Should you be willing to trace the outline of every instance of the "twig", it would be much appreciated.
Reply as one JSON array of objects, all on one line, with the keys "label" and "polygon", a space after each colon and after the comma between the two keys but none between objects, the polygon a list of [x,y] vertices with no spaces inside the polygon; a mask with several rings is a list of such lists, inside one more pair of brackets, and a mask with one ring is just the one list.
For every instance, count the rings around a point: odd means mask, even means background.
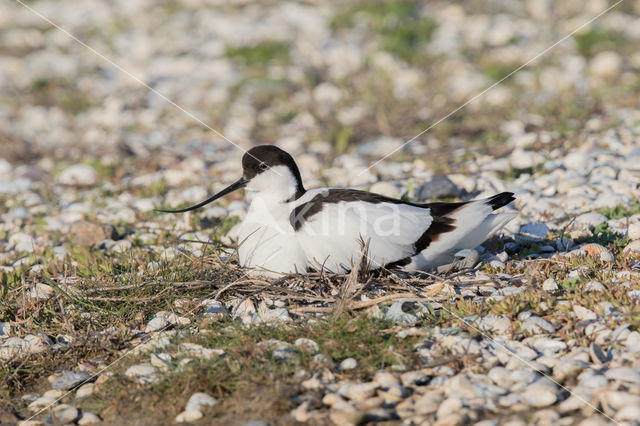
[{"label": "twig", "polygon": [[415,299],[419,301],[428,301],[428,299],[419,297],[412,293],[397,293],[394,294],[383,296],[375,299],[354,303],[349,307],[352,309],[361,309],[376,305],[392,300],[400,299],[405,298]]},{"label": "twig", "polygon": [[137,284],[122,286],[105,287],[88,289],[84,290],[87,292],[92,293],[104,291],[116,291],[136,289],[148,286],[161,285],[167,285],[173,287],[179,287],[198,288],[213,284],[213,281],[194,280],[196,281],[178,282],[152,281]]},{"label": "twig", "polygon": [[269,284],[262,281],[258,281],[250,279],[246,280],[242,280],[233,282],[229,284],[223,288],[218,291],[214,297],[214,300],[218,300],[219,296],[227,290],[232,287],[237,285],[249,283],[260,282],[267,284]]}]

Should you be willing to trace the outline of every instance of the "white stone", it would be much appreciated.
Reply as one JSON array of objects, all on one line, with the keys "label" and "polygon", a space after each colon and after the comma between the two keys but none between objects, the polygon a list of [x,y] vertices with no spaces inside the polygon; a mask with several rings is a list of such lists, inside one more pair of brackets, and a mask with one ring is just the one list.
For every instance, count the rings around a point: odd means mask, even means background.
[{"label": "white stone", "polygon": [[554,278],[547,278],[543,283],[543,290],[547,291],[548,292],[554,292],[558,290],[558,286]]},{"label": "white stone", "polygon": [[102,421],[99,416],[91,412],[82,411],[80,419],[77,422],[77,424],[82,425],[88,424],[101,423]]},{"label": "white stone", "polygon": [[176,416],[175,421],[178,423],[187,423],[194,422],[199,419],[203,417],[203,416],[202,412],[198,411],[185,411]]},{"label": "white stone", "polygon": [[585,362],[572,358],[566,357],[561,359],[561,361],[556,364],[553,369],[553,378],[559,382],[563,382],[572,378],[576,376],[581,372],[589,366]]},{"label": "white stone", "polygon": [[576,305],[573,306],[573,311],[578,318],[578,319],[582,321],[585,320],[593,320],[597,319],[597,314],[594,312],[586,308],[576,304]]},{"label": "white stone", "polygon": [[18,232],[11,235],[8,242],[10,246],[13,246],[13,250],[20,253],[33,253],[36,248],[36,242],[34,238],[30,235],[26,233],[22,232]]},{"label": "white stone", "polygon": [[520,396],[521,402],[532,407],[539,408],[546,407],[553,404],[557,401],[557,397],[555,389],[550,386],[541,385],[536,382],[528,386]]},{"label": "white stone", "polygon": [[31,411],[39,411],[44,408],[57,403],[57,397],[43,396],[38,398],[32,402],[28,405],[28,409]]},{"label": "white stone", "polygon": [[54,424],[65,424],[73,422],[77,418],[79,413],[76,407],[64,404],[56,407],[52,409],[49,415],[51,419]]},{"label": "white stone", "polygon": [[54,289],[50,286],[42,283],[36,283],[33,287],[28,293],[28,297],[35,299],[48,299],[52,297],[54,293]]},{"label": "white stone", "polygon": [[640,239],[638,240],[634,240],[627,244],[623,250],[624,255],[628,255],[632,253],[640,253]]},{"label": "white stone", "polygon": [[545,158],[540,154],[534,151],[527,151],[520,148],[516,148],[511,154],[509,158],[511,164],[514,169],[527,169],[532,168],[543,162]]},{"label": "white stone", "polygon": [[97,184],[99,180],[99,176],[95,169],[88,165],[80,164],[76,164],[64,170],[59,176],[57,180],[60,184],[78,186],[89,186]]},{"label": "white stone", "polygon": [[443,418],[451,414],[458,413],[462,409],[464,405],[461,399],[456,397],[450,397],[441,402],[437,410],[436,414],[438,418]]},{"label": "white stone", "polygon": [[338,401],[331,406],[329,417],[336,426],[353,426],[361,424],[364,418],[364,413],[358,410],[350,403],[346,401]]},{"label": "white stone", "polygon": [[169,321],[165,318],[156,316],[150,320],[147,324],[145,328],[146,333],[147,332],[154,332],[160,330],[162,330],[169,326]]},{"label": "white stone", "polygon": [[499,316],[489,315],[478,320],[478,326],[484,331],[489,331],[493,333],[500,334],[505,334],[510,331],[511,327],[511,322],[508,318],[504,316]]},{"label": "white stone", "polygon": [[338,368],[341,370],[352,370],[358,368],[359,365],[357,361],[353,358],[346,358],[340,363]]},{"label": "white stone", "polygon": [[381,181],[375,183],[371,186],[369,190],[374,193],[382,195],[389,197],[398,198],[398,190],[395,185],[389,182]]},{"label": "white stone", "polygon": [[534,315],[528,318],[522,323],[521,327],[523,331],[529,332],[534,334],[545,333],[552,333],[555,331],[555,327],[550,323],[542,318]]},{"label": "white stone", "polygon": [[373,382],[361,383],[350,383],[348,382],[341,385],[338,389],[338,393],[343,396],[351,400],[356,401],[363,401],[373,396],[376,390],[379,386],[378,384]]},{"label": "white stone", "polygon": [[640,385],[640,372],[638,369],[630,367],[618,367],[610,369],[605,372],[605,377],[612,380],[619,380],[619,381],[632,383]]},{"label": "white stone", "polygon": [[212,406],[216,404],[216,399],[205,393],[201,392],[197,392],[192,395],[189,399],[185,408],[185,411],[200,411],[204,407]]},{"label": "white stone", "polygon": [[580,215],[575,218],[575,223],[578,224],[586,225],[590,227],[595,227],[599,225],[604,222],[608,221],[607,217],[599,213],[594,212],[585,213]]},{"label": "white stone", "polygon": [[615,414],[615,419],[619,421],[624,421],[637,422],[640,418],[640,404],[627,405]]},{"label": "white stone", "polygon": [[8,337],[11,329],[11,326],[9,322],[0,322],[0,339]]},{"label": "white stone", "polygon": [[622,58],[614,51],[603,51],[594,56],[589,65],[590,70],[593,75],[604,78],[615,78],[621,73]]},{"label": "white stone", "polygon": [[80,386],[76,392],[76,398],[84,398],[93,394],[94,392],[94,384],[92,383],[86,383],[81,386]]},{"label": "white stone", "polygon": [[314,354],[319,351],[319,345],[314,341],[310,339],[306,338],[298,338],[294,343],[295,347],[304,352]]},{"label": "white stone", "polygon": [[590,292],[594,292],[592,291],[598,292],[602,292],[606,291],[606,287],[601,283],[598,281],[592,280],[585,285],[585,291]]},{"label": "white stone", "polygon": [[0,360],[5,361],[24,356],[30,354],[30,345],[28,341],[24,339],[15,337],[11,337],[6,339],[0,348]]},{"label": "white stone", "polygon": [[640,221],[636,223],[630,224],[628,228],[628,236],[633,240],[635,240],[640,239]]},{"label": "white stone", "polygon": [[149,384],[158,379],[156,368],[149,364],[144,363],[129,367],[125,373],[126,376],[131,378],[136,379],[142,384]]}]

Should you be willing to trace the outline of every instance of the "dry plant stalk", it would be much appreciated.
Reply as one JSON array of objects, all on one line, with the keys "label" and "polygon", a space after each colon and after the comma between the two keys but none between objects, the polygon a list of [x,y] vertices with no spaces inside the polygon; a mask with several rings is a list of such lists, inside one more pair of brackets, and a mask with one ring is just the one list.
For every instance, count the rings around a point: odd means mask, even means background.
[{"label": "dry plant stalk", "polygon": [[340,293],[333,310],[333,315],[338,316],[345,310],[351,302],[353,297],[357,294],[357,285],[364,276],[368,280],[371,259],[368,254],[370,240],[366,241],[360,235],[360,241],[361,251],[356,264],[353,264],[350,272],[340,289]]}]

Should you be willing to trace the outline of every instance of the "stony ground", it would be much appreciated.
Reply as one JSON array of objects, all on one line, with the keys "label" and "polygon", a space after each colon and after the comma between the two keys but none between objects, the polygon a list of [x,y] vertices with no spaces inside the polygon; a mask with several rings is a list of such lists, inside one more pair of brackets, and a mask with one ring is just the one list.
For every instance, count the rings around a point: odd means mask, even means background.
[{"label": "stony ground", "polygon": [[[605,1],[419,2],[400,0],[376,2],[113,1],[6,1],[0,10],[0,423],[219,424],[505,424],[637,424],[640,417],[640,36],[640,2],[627,0],[443,121],[448,114],[614,3]],[[238,178],[241,152],[229,140],[245,149],[257,143],[276,143],[296,156],[308,187],[326,185],[355,187],[414,200],[465,200],[507,190],[516,192],[518,217],[499,236],[431,274],[408,271],[361,272],[358,268],[348,275],[313,274],[269,280],[250,278],[237,264],[233,230],[248,208],[240,193],[193,213],[175,216],[154,214],[153,207],[193,204]],[[109,59],[101,58],[25,8],[31,7]],[[373,168],[369,166],[425,129],[430,129]]]}]

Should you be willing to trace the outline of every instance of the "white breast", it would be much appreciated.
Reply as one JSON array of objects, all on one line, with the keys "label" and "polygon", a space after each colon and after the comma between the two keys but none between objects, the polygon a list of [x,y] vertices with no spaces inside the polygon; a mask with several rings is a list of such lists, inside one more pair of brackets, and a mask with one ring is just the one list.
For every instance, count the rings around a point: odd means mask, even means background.
[{"label": "white breast", "polygon": [[279,276],[283,274],[300,272],[304,273],[307,269],[307,262],[306,257],[297,240],[289,219],[289,209],[286,204],[273,202],[257,195],[251,204],[247,215],[240,228],[238,244],[238,252],[240,263],[243,267],[253,268],[256,273],[267,276]]}]

